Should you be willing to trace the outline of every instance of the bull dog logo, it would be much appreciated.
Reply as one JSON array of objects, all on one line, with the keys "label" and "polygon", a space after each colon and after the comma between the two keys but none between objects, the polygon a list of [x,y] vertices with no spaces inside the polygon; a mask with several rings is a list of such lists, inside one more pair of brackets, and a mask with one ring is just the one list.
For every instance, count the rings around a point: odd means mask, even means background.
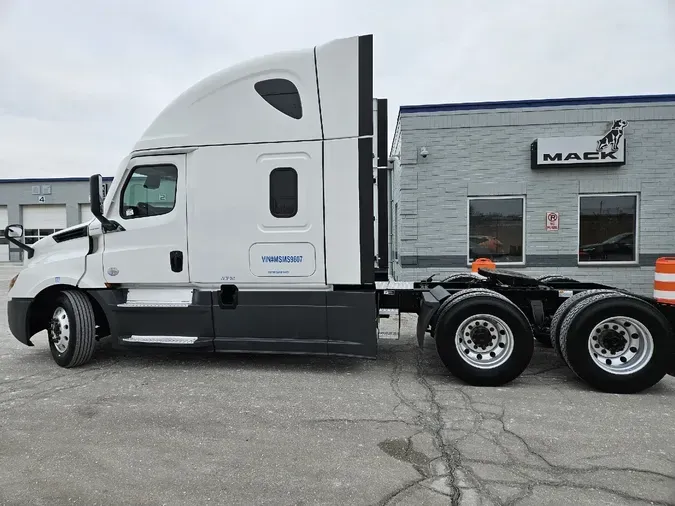
[{"label": "bull dog logo", "polygon": [[624,130],[628,124],[627,121],[619,119],[612,122],[611,128],[609,130],[604,136],[597,141],[597,152],[614,153],[619,150],[619,143],[624,134]]}]

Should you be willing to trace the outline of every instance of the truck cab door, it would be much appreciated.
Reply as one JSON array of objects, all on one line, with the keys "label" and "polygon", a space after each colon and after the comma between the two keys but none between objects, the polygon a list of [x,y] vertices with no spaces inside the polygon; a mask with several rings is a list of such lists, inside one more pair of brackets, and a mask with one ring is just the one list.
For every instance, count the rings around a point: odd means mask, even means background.
[{"label": "truck cab door", "polygon": [[171,155],[143,156],[131,158],[106,214],[109,220],[118,222],[124,229],[104,234],[103,273],[106,282],[130,285],[172,285],[188,283],[189,278],[187,256],[186,187],[186,154],[173,154]]}]

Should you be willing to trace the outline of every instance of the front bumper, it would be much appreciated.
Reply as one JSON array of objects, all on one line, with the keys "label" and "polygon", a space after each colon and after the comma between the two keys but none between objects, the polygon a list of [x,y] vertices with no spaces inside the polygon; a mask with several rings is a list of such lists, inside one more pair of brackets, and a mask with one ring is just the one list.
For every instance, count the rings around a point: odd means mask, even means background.
[{"label": "front bumper", "polygon": [[33,343],[30,341],[28,313],[33,299],[17,298],[8,300],[7,311],[10,331],[18,341],[28,346],[33,346]]}]

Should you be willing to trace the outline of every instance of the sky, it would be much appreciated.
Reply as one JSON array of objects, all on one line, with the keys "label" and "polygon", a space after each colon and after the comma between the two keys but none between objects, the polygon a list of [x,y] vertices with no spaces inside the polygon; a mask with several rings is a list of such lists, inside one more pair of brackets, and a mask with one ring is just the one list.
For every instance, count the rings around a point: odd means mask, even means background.
[{"label": "sky", "polygon": [[0,178],[88,176],[94,173],[113,175],[118,165],[162,108],[188,87],[212,73],[246,59],[271,52],[309,47],[337,38],[370,33],[374,35],[374,96],[389,98],[390,140],[400,105],[586,96],[675,93],[675,0],[298,0],[257,0],[253,3],[229,0],[0,0]]}]

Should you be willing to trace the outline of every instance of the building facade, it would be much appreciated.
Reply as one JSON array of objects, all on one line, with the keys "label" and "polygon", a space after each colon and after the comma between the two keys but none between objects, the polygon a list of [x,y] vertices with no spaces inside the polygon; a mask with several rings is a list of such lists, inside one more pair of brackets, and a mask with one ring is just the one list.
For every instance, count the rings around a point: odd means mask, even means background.
[{"label": "building facade", "polygon": [[648,295],[652,293],[655,260],[660,256],[675,256],[675,95],[611,97],[506,102],[407,106],[401,107],[391,149],[393,163],[391,197],[391,276],[398,281],[415,281],[437,273],[437,277],[466,270],[477,257],[491,258],[499,267],[535,275],[558,273],[585,280],[610,284]]},{"label": "building facade", "polygon": [[[4,228],[9,224],[21,224],[24,228],[24,241],[29,244],[60,230],[88,220],[92,217],[89,208],[89,178],[55,178],[51,179],[0,179],[0,262],[22,262],[23,252],[8,242],[4,235]],[[104,178],[104,183],[109,184],[112,178]]]}]

